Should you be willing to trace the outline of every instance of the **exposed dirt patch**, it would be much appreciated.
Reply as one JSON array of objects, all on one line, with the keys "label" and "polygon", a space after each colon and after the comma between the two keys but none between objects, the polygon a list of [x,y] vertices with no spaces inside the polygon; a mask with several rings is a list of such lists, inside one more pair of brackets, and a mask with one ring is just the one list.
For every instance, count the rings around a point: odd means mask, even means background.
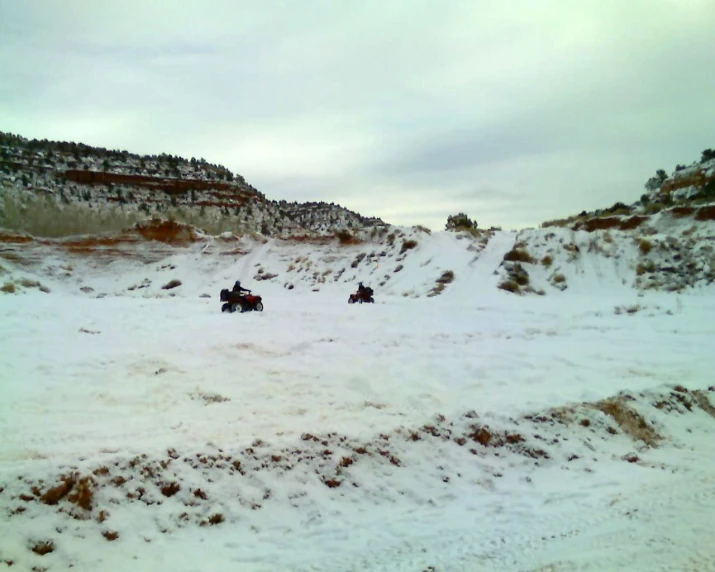
[{"label": "exposed dirt patch", "polygon": [[673,217],[678,218],[684,218],[689,216],[693,214],[696,209],[692,207],[676,207],[668,211]]},{"label": "exposed dirt patch", "polygon": [[0,243],[13,244],[18,244],[30,242],[34,240],[34,238],[30,236],[10,231],[0,230]]},{"label": "exposed dirt patch", "polygon": [[173,245],[187,245],[200,240],[199,236],[195,229],[191,226],[174,221],[158,220],[153,220],[142,223],[137,223],[135,229],[145,240],[153,240]]},{"label": "exposed dirt patch", "polygon": [[161,493],[166,497],[171,497],[180,491],[181,488],[179,484],[175,482],[171,482],[161,487]]},{"label": "exposed dirt patch", "polygon": [[620,396],[599,402],[594,406],[599,410],[613,418],[619,427],[633,439],[642,441],[651,447],[655,447],[662,438],[653,428],[649,426],[644,418],[637,412],[628,406],[624,397]]},{"label": "exposed dirt patch", "polygon": [[576,222],[573,226],[573,230],[584,230],[588,232],[592,232],[598,230],[616,229],[624,231],[628,230],[632,230],[638,227],[649,218],[642,216],[633,216],[626,219],[619,217],[598,217]]},{"label": "exposed dirt patch", "polygon": [[695,216],[695,220],[700,221],[710,221],[715,220],[715,205],[711,205],[699,208]]}]

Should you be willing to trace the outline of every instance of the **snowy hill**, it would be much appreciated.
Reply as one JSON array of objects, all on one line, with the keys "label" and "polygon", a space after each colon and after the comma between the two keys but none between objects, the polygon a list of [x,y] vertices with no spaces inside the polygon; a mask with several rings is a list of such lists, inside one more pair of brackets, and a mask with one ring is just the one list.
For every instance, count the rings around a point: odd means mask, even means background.
[{"label": "snowy hill", "polygon": [[[267,236],[312,233],[326,234],[349,229],[359,229],[384,223],[376,218],[364,217],[338,205],[312,202],[302,203],[269,200],[242,177],[221,166],[196,158],[186,159],[166,154],[141,156],[124,151],[110,150],[74,143],[31,140],[0,132],[0,192],[12,202],[4,210],[34,205],[44,211],[51,210],[54,218],[77,219],[100,218],[98,228],[116,230],[150,216],[160,216],[190,223],[215,233],[230,230],[234,232],[260,232]],[[26,213],[22,221],[18,215],[3,225],[28,230],[41,236],[56,236],[65,234],[57,224],[32,225],[32,217]],[[86,220],[72,220],[76,233],[89,232]]]}]

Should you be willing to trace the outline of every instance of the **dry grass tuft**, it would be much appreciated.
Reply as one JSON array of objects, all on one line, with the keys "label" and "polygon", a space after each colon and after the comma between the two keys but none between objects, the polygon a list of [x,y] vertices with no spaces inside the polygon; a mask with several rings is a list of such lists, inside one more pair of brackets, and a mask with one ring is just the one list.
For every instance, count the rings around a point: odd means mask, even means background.
[{"label": "dry grass tuft", "polygon": [[68,501],[73,503],[85,510],[89,511],[92,507],[93,497],[93,489],[94,481],[89,477],[83,477],[77,481],[71,493],[68,497]]},{"label": "dry grass tuft", "polygon": [[519,294],[521,290],[519,285],[516,281],[512,280],[504,280],[498,284],[497,288],[513,293]]},{"label": "dry grass tuft", "polygon": [[341,245],[356,245],[361,243],[360,239],[352,234],[349,230],[345,229],[338,231],[335,235]]},{"label": "dry grass tuft", "polygon": [[616,315],[620,315],[624,313],[629,314],[635,314],[643,308],[639,304],[635,304],[630,306],[617,306],[613,309]]},{"label": "dry grass tuft", "polygon": [[38,555],[43,556],[54,551],[54,542],[50,540],[51,541],[42,541],[38,542],[30,547],[31,551]]},{"label": "dry grass tuft", "polygon": [[104,531],[102,534],[106,540],[111,541],[113,541],[119,538],[119,533],[115,531]]},{"label": "dry grass tuft", "polygon": [[75,483],[75,477],[71,475],[61,477],[61,482],[58,486],[48,489],[40,498],[41,502],[48,505],[55,505],[70,493]]},{"label": "dry grass tuft", "polygon": [[505,254],[503,258],[504,261],[520,262],[529,263],[534,263],[534,260],[530,254],[524,248],[520,247],[515,247],[510,251]]},{"label": "dry grass tuft", "polygon": [[443,273],[436,281],[437,283],[442,284],[448,284],[452,282],[453,282],[455,275],[453,271],[449,270]]},{"label": "dry grass tuft", "polygon": [[595,404],[596,408],[613,418],[622,431],[629,435],[632,439],[641,441],[654,448],[662,438],[653,428],[648,425],[643,417],[634,410],[627,406],[623,397],[617,397],[599,402]]},{"label": "dry grass tuft", "polygon": [[640,252],[644,255],[648,254],[651,251],[652,247],[652,243],[646,239],[640,239],[638,245]]},{"label": "dry grass tuft", "polygon": [[220,403],[230,401],[230,399],[219,394],[214,394],[204,393],[199,391],[189,394],[192,400],[203,400],[207,404],[216,403]]},{"label": "dry grass tuft", "polygon": [[472,439],[472,440],[479,443],[483,446],[488,446],[493,436],[488,427],[482,427],[476,428],[475,426],[474,432],[468,436]]},{"label": "dry grass tuft", "polygon": [[10,282],[6,282],[0,289],[3,292],[12,294],[16,292],[16,287],[14,283]]},{"label": "dry grass tuft", "polygon": [[437,284],[428,292],[427,297],[434,297],[439,295],[444,291],[445,287],[445,285],[440,283],[441,284]]},{"label": "dry grass tuft", "polygon": [[402,246],[400,251],[401,255],[409,250],[416,248],[418,246],[418,242],[415,240],[412,239],[408,240],[404,240],[402,244]]},{"label": "dry grass tuft", "polygon": [[20,279],[20,285],[26,288],[39,288],[41,285],[39,281],[36,281],[25,278]]},{"label": "dry grass tuft", "polygon": [[182,281],[175,279],[173,279],[163,286],[160,288],[167,290],[175,288],[182,285]]},{"label": "dry grass tuft", "polygon": [[549,255],[547,255],[542,258],[541,263],[545,268],[549,268],[552,265],[553,261],[553,257]]},{"label": "dry grass tuft", "polygon": [[565,276],[560,273],[556,273],[558,274],[554,274],[551,278],[551,282],[555,284],[559,284],[565,282],[566,280]]}]

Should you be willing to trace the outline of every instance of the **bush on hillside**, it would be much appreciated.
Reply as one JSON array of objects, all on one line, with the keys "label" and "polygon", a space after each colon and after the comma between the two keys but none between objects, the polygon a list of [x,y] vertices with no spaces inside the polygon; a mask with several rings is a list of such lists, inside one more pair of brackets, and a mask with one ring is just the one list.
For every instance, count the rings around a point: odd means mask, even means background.
[{"label": "bush on hillside", "polygon": [[662,169],[658,169],[655,176],[648,179],[645,185],[646,190],[652,192],[659,189],[667,178],[667,173]]},{"label": "bush on hillside", "polygon": [[461,212],[456,215],[449,215],[447,219],[446,230],[461,231],[461,230],[470,231],[476,230],[478,226],[477,221],[471,219],[464,213]]},{"label": "bush on hillside", "polygon": [[418,243],[416,240],[410,239],[409,240],[405,240],[403,241],[400,253],[402,254],[406,252],[408,250],[413,249],[417,247]]}]

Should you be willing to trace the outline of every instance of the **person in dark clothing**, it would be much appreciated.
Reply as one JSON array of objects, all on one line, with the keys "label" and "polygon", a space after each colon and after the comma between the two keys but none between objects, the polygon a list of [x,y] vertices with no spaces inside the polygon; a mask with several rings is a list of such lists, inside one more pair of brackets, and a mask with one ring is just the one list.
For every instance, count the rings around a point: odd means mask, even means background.
[{"label": "person in dark clothing", "polygon": [[241,284],[240,280],[237,280],[234,285],[232,291],[239,294],[239,295],[245,292],[246,293],[251,293],[251,290],[243,288]]},{"label": "person in dark clothing", "polygon": [[361,295],[366,290],[362,282],[359,282],[358,289],[358,291]]}]

